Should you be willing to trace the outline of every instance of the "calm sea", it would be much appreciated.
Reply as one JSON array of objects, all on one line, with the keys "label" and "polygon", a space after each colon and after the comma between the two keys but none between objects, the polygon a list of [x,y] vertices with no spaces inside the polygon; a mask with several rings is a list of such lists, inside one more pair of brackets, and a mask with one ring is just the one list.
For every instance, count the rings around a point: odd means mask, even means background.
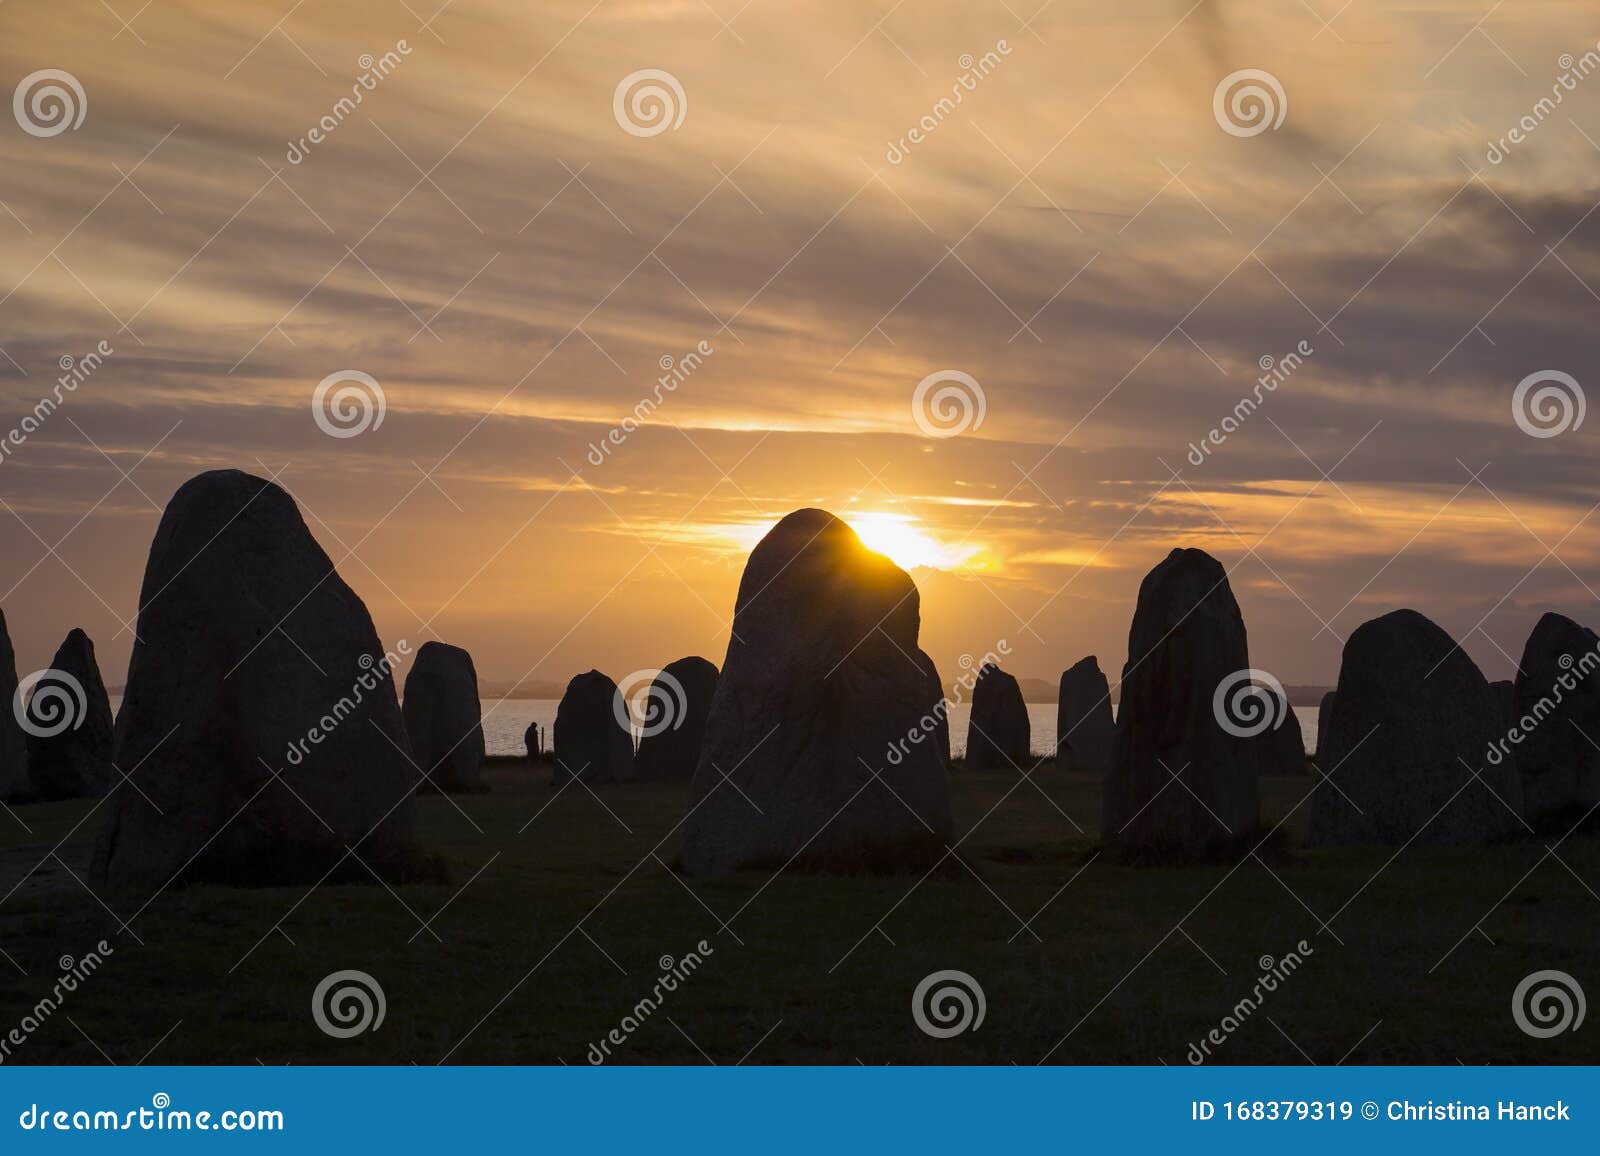
[{"label": "calm sea", "polygon": [[[544,728],[553,727],[559,701],[544,699],[485,699],[482,704],[486,754],[501,756],[523,756],[526,752],[524,734],[529,724],[536,721]],[[1048,703],[1028,703],[1033,752],[1043,754],[1053,751],[1055,744],[1056,706]],[[956,704],[950,710],[953,756],[964,756],[970,709],[969,704]],[[1301,724],[1307,750],[1314,751],[1317,737],[1316,712],[1313,708],[1298,707],[1293,709]],[[113,712],[121,708],[121,696],[111,696]]]},{"label": "calm sea", "polygon": [[[525,755],[523,736],[529,723],[536,721],[543,727],[553,727],[558,701],[552,700],[501,699],[484,701],[482,705],[486,750],[491,755]],[[1056,705],[1047,703],[1028,703],[1031,728],[1031,747],[1037,753],[1048,753],[1055,749]],[[965,751],[970,704],[955,704],[950,711],[953,755],[962,756]],[[1315,749],[1316,735],[1315,709],[1293,708],[1301,724],[1308,751]]]}]

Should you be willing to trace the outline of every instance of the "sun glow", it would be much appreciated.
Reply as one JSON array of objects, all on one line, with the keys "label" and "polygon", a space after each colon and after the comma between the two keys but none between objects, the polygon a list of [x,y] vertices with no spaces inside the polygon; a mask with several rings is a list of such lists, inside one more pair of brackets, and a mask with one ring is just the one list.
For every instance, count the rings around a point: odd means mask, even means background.
[{"label": "sun glow", "polygon": [[949,570],[958,569],[980,551],[980,546],[960,543],[946,544],[939,541],[919,526],[916,519],[907,515],[884,513],[854,513],[844,519],[855,531],[867,548],[887,557],[906,570],[921,567]]}]

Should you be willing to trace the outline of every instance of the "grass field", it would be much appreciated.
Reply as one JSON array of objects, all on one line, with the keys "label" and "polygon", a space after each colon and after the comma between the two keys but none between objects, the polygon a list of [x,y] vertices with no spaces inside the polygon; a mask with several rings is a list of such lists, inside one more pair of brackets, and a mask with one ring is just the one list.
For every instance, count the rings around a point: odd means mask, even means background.
[{"label": "grass field", "polygon": [[[145,909],[113,891],[94,897],[79,882],[98,813],[21,885],[17,883],[92,806],[83,801],[18,808],[0,843],[0,1018],[0,1039],[53,988],[61,956],[79,958],[104,937],[115,953],[5,1060],[9,1063],[577,1063],[654,988],[663,956],[679,959],[705,939],[711,953],[612,1053],[618,1063],[1186,1063],[1186,1053],[1253,991],[1264,955],[1278,960],[1304,939],[1312,952],[1213,1052],[1212,1063],[1574,1063],[1600,1060],[1595,1029],[1535,1040],[1511,1017],[1512,990],[1530,972],[1557,968],[1600,990],[1600,842],[1591,834],[1535,840],[1478,850],[1302,850],[1311,779],[1263,779],[1263,812],[1290,836],[1274,856],[1214,867],[1118,867],[1095,854],[1100,787],[1087,776],[951,773],[959,851],[930,876],[846,877],[768,871],[715,880],[681,878],[671,870],[686,789],[655,785],[549,788],[547,771],[500,764],[489,768],[490,794],[419,800],[421,839],[449,870],[445,884],[170,890]],[[355,968],[376,976],[388,1000],[382,1028],[352,1039],[331,1039],[312,1022],[312,991],[328,973]],[[912,1020],[912,993],[923,976],[948,968],[971,973],[987,997],[982,1026],[952,1039],[929,1038]]]}]

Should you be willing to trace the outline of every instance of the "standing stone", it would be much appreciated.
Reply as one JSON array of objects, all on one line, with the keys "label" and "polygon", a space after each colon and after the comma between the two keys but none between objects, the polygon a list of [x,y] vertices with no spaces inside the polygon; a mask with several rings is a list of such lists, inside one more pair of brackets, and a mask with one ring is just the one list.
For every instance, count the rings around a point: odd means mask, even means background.
[{"label": "standing stone", "polygon": [[587,783],[610,783],[632,779],[634,770],[633,739],[626,706],[615,682],[601,672],[592,669],[571,679],[559,704],[554,726],[554,754],[556,765],[552,782],[560,785],[574,776]]},{"label": "standing stone", "polygon": [[1259,826],[1259,800],[1255,756],[1246,737],[1223,727],[1214,703],[1219,688],[1250,668],[1244,621],[1222,565],[1199,549],[1175,549],[1142,580],[1129,637],[1129,660],[1124,669],[1111,771],[1107,777],[1102,810],[1102,840],[1125,854],[1191,858],[1249,835]]},{"label": "standing stone", "polygon": [[981,669],[974,688],[964,765],[970,770],[1005,769],[1025,770],[1030,762],[1031,725],[1018,680],[993,664],[985,664]]},{"label": "standing stone", "polygon": [[1311,799],[1310,842],[1321,846],[1360,843],[1466,845],[1480,844],[1522,832],[1523,795],[1514,760],[1493,763],[1486,753],[1500,733],[1500,710],[1489,684],[1467,654],[1437,625],[1413,610],[1399,610],[1361,625],[1345,644],[1336,695],[1325,738],[1328,782],[1320,783]]},{"label": "standing stone", "polygon": [[804,508],[783,518],[753,550],[740,582],[730,641],[685,819],[682,862],[691,874],[720,874],[748,866],[778,868],[797,860],[827,869],[918,869],[941,857],[952,828],[944,758],[923,718],[935,714],[939,692],[929,665],[918,659],[919,596],[911,577],[882,555],[866,550],[851,527],[825,511]]},{"label": "standing stone", "polygon": [[542,749],[539,739],[539,730],[537,722],[532,722],[525,730],[524,739],[527,755],[527,759],[530,764],[538,761],[542,753]]},{"label": "standing stone", "polygon": [[[1490,684],[1499,710],[1502,730],[1510,730],[1516,711],[1515,680],[1497,680]],[[1527,800],[1525,789],[1525,805]]]},{"label": "standing stone", "polygon": [[1521,773],[1528,819],[1537,821],[1575,808],[1586,811],[1600,801],[1600,691],[1600,640],[1596,633],[1557,613],[1544,614],[1526,643],[1514,689],[1514,705],[1505,730],[1515,726],[1523,741],[1514,747],[1515,760]]},{"label": "standing stone", "polygon": [[1269,702],[1270,716],[1275,722],[1255,740],[1259,774],[1271,776],[1299,776],[1307,773],[1307,756],[1302,729],[1297,715],[1287,698],[1270,687],[1262,687]]},{"label": "standing stone", "polygon": [[638,778],[647,781],[688,783],[692,781],[699,759],[706,724],[719,677],[716,666],[702,657],[692,656],[672,662],[660,671],[650,686],[642,710],[634,713],[641,732],[635,763]]},{"label": "standing stone", "polygon": [[96,661],[93,643],[82,629],[73,628],[53,657],[48,673],[34,684],[23,728],[28,732],[28,769],[36,797],[46,800],[97,797],[106,791],[113,777],[112,766],[114,751],[113,718],[107,693]]},{"label": "standing stone", "polygon": [[431,640],[420,648],[405,682],[402,706],[406,731],[415,764],[428,778],[423,787],[446,793],[485,791],[481,773],[485,754],[477,676],[470,653],[464,649]]},{"label": "standing stone", "polygon": [[28,752],[26,736],[19,723],[18,683],[14,654],[3,611],[0,611],[0,697],[0,769],[0,802],[30,801],[35,795],[28,767]]},{"label": "standing stone", "polygon": [[285,490],[262,478],[227,469],[199,474],[174,493],[157,528],[145,572],[127,685],[116,725],[117,763],[138,786],[113,784],[93,856],[92,879],[103,884],[160,888],[176,877],[233,883],[282,884],[315,881],[344,861],[358,879],[371,877],[346,857],[347,847],[383,874],[404,866],[412,848],[413,794],[419,780],[409,761],[391,667],[362,601],[339,576]]},{"label": "standing stone", "polygon": [[933,742],[947,768],[951,760],[950,732],[948,712],[951,705],[934,661],[923,651],[919,649],[913,654],[917,664],[924,673],[926,684],[922,700],[933,704],[919,721],[919,729],[931,733]]},{"label": "standing stone", "polygon": [[1325,693],[1320,702],[1317,719],[1317,748],[1315,758],[1319,769],[1326,770],[1331,769],[1325,761],[1325,755],[1329,723],[1330,723],[1332,707],[1335,700],[1335,691],[1330,690]]},{"label": "standing stone", "polygon": [[1058,697],[1056,762],[1059,769],[1103,774],[1109,768],[1115,736],[1115,729],[1108,682],[1098,665],[1097,656],[1088,656],[1061,674]]}]

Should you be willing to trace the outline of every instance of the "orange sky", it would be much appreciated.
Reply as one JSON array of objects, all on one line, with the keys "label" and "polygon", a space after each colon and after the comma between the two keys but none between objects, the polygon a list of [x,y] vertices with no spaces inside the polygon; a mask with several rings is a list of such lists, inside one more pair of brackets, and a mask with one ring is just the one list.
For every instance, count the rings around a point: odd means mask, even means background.
[{"label": "orange sky", "polygon": [[[43,68],[69,71],[85,93],[83,124],[46,136],[0,121],[0,427],[13,428],[52,390],[61,358],[113,350],[45,422],[0,455],[0,596],[24,671],[40,667],[73,624],[95,637],[109,684],[122,682],[145,553],[162,504],[188,475],[224,465],[279,477],[388,640],[441,638],[470,648],[485,679],[563,679],[592,665],[618,676],[695,652],[721,662],[742,557],[766,524],[804,504],[833,509],[913,570],[922,593],[924,645],[945,672],[1007,640],[1016,674],[1052,678],[1086,652],[1119,670],[1139,579],[1174,545],[1201,545],[1226,563],[1251,632],[1252,661],[1287,682],[1332,682],[1342,640],[1365,618],[1413,605],[1460,637],[1491,677],[1504,677],[1544,608],[1595,624],[1600,521],[1591,519],[1597,420],[1535,438],[1513,420],[1514,390],[1529,374],[1558,370],[1591,388],[1600,301],[1600,81],[1595,10],[1580,3],[1263,4],[1137,0],[1126,4],[649,2],[203,3],[161,0],[124,26],[99,2],[0,4],[0,79],[9,92]],[[1283,89],[1283,122],[1254,135],[1224,132],[1213,99],[1221,79],[1242,68],[1267,71]],[[317,383],[344,370],[371,375],[384,418],[353,437],[329,437],[314,418]],[[626,131],[615,100],[624,77],[647,68],[671,74],[681,121],[652,136]],[[1198,446],[1300,344],[1311,350],[1219,445]],[[940,437],[928,401],[950,385],[982,403],[982,422]],[[1488,154],[1526,116],[1524,139]]]}]

